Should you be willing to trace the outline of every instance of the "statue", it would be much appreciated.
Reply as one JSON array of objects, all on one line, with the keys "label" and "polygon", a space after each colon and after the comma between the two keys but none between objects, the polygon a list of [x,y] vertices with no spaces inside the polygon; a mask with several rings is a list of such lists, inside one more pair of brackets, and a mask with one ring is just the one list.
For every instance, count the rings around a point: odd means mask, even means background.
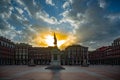
[{"label": "statue", "polygon": [[51,51],[51,61],[50,66],[45,69],[65,69],[61,66],[59,65],[61,64],[60,60],[61,62],[60,58],[61,54],[60,51],[57,46],[57,38],[55,32],[54,35],[54,46]]},{"label": "statue", "polygon": [[60,51],[57,46],[57,38],[54,32],[54,46],[52,50],[51,51],[51,65],[55,66],[60,65]]},{"label": "statue", "polygon": [[57,39],[55,33],[54,34],[54,46],[57,47]]}]

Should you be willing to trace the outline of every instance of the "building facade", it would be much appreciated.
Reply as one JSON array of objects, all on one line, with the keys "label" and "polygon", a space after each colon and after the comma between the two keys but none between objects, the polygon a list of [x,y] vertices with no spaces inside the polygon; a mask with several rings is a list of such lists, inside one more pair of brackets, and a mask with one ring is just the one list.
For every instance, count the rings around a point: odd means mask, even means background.
[{"label": "building facade", "polygon": [[[51,63],[51,49],[52,51],[53,47],[32,47],[31,45],[23,43],[15,44],[9,40],[3,37],[0,37],[0,63],[1,65],[6,64],[24,65],[28,65],[31,59],[33,59],[34,63],[37,65],[47,65]],[[78,64],[82,64],[84,58],[84,60],[87,60],[87,55],[88,49],[89,48],[78,45],[71,45],[73,46],[68,46],[64,51],[60,51],[60,53],[62,53],[60,57],[62,59],[60,59],[61,64],[65,65],[69,65],[69,64],[73,65]]]},{"label": "building facade", "polygon": [[28,59],[29,55],[28,57],[29,51],[29,49],[33,46],[23,43],[18,43],[20,44],[16,44],[15,49],[15,56],[14,54],[15,60],[15,64],[19,65],[22,64],[20,65],[24,64],[28,64],[29,58]]},{"label": "building facade", "polygon": [[[89,51],[89,55],[88,52],[88,47],[86,47],[79,45],[73,45],[69,46],[62,51],[59,52],[61,53],[60,60],[62,61],[60,61],[62,65],[82,65],[84,61],[85,62],[87,63],[89,60],[90,64],[101,64],[116,65],[120,65],[120,38],[117,39],[116,38],[110,46],[104,46],[97,49],[93,51]],[[31,45],[23,43],[16,44],[12,42],[12,41],[5,38],[1,36],[0,39],[0,65],[8,65],[12,64],[21,65],[28,65],[31,59],[33,60],[36,65],[47,65],[51,63],[51,49],[52,51],[53,47],[32,47]]]},{"label": "building facade", "polygon": [[29,50],[29,61],[32,59],[36,65],[45,65],[50,64],[51,56],[51,48],[53,47],[46,47],[48,48],[42,47],[31,47]]},{"label": "building facade", "polygon": [[120,38],[116,39],[115,39],[112,44],[111,46],[107,46],[99,48],[94,51],[90,51],[89,54],[89,60],[90,64],[101,64],[114,65],[120,65]]},{"label": "building facade", "polygon": [[106,52],[109,47],[110,46],[104,46],[102,47],[101,47],[97,49],[94,51],[89,51],[88,57],[89,55],[89,60],[90,64],[106,64],[106,55],[107,57]]},{"label": "building facade", "polygon": [[87,61],[88,55],[87,57],[88,53],[88,47],[86,47],[79,45],[71,45],[73,46],[69,46],[62,52],[65,54],[62,54],[61,59],[61,64],[64,65],[82,65],[84,60],[86,60],[87,63]]},{"label": "building facade", "polygon": [[118,39],[115,39],[110,47],[108,48],[106,53],[107,57],[107,64],[118,65],[120,65],[120,38],[116,38]]},{"label": "building facade", "polygon": [[10,64],[14,64],[14,56],[15,50],[14,52],[15,44],[13,42],[1,36],[0,37],[0,65],[3,64],[1,65]]}]

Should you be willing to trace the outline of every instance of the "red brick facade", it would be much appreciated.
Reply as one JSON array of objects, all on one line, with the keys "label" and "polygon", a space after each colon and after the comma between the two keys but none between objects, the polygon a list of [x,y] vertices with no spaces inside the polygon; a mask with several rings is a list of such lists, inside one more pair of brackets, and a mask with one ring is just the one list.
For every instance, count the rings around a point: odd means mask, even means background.
[{"label": "red brick facade", "polygon": [[116,39],[115,39],[112,44],[111,46],[107,46],[99,48],[94,51],[89,52],[89,62],[92,64],[105,64],[116,65],[120,65],[120,38]]},{"label": "red brick facade", "polygon": [[14,43],[7,39],[1,36],[0,37],[0,64],[4,64],[2,65],[7,64],[14,64],[14,57],[15,49],[14,51],[15,46]]}]

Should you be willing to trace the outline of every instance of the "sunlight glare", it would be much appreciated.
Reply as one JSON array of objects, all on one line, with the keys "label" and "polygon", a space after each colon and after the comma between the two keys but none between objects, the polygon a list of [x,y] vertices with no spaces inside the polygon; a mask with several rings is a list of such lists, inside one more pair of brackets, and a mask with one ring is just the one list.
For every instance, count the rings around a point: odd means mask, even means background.
[{"label": "sunlight glare", "polygon": [[46,43],[50,46],[54,46],[54,37],[50,35],[47,35],[45,38]]},{"label": "sunlight glare", "polygon": [[[41,32],[40,34],[36,35],[34,39],[32,40],[33,46],[37,46],[40,47],[38,46],[43,47],[54,46],[54,33],[53,32],[55,31],[50,31],[52,32]],[[60,32],[54,32],[56,33],[57,43],[58,48],[62,50],[66,48],[66,47],[75,43],[77,42],[75,41],[77,41],[75,36],[71,34],[68,34]]]}]

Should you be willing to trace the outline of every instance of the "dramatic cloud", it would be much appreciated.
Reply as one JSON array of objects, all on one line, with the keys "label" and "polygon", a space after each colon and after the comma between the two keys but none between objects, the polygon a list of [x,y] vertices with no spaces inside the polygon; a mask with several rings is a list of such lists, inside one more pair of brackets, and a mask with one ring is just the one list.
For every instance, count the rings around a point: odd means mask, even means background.
[{"label": "dramatic cloud", "polygon": [[36,13],[36,19],[38,19],[42,20],[47,23],[53,24],[57,24],[57,19],[54,17],[50,17],[49,14],[48,14],[45,12],[40,11]]},{"label": "dramatic cloud", "polygon": [[73,41],[75,39],[74,43],[79,44],[90,47],[90,49],[95,49],[102,46],[109,45],[116,38],[120,37],[120,7],[119,9],[120,5],[119,6],[120,1],[116,2],[113,0],[59,0],[11,0],[1,0],[0,3],[0,35],[8,38],[11,39],[16,42],[24,42],[32,44],[37,44],[32,40],[35,39],[35,36],[38,36],[44,32],[50,31],[57,31],[68,35],[72,35],[73,36],[68,38],[74,38]]},{"label": "dramatic cloud", "polygon": [[[101,46],[110,44],[111,41],[117,37],[119,37],[120,33],[117,29],[120,29],[119,24],[120,26],[120,20],[119,15],[120,13],[116,14],[112,13],[107,13],[107,10],[103,9],[104,8],[106,4],[105,1],[101,0],[100,1],[88,0],[90,1],[84,0],[75,0],[77,1],[73,1],[72,5],[71,3],[72,9],[68,10],[63,12],[62,15],[64,16],[63,21],[67,21],[68,22],[73,26],[76,28],[77,26],[76,32],[78,39],[79,37],[79,42],[83,45],[91,46],[92,49],[96,48]],[[65,6],[65,5],[66,4],[62,5]]]},{"label": "dramatic cloud", "polygon": [[51,1],[53,0],[46,0],[46,4],[48,4],[52,6],[56,5]]}]

